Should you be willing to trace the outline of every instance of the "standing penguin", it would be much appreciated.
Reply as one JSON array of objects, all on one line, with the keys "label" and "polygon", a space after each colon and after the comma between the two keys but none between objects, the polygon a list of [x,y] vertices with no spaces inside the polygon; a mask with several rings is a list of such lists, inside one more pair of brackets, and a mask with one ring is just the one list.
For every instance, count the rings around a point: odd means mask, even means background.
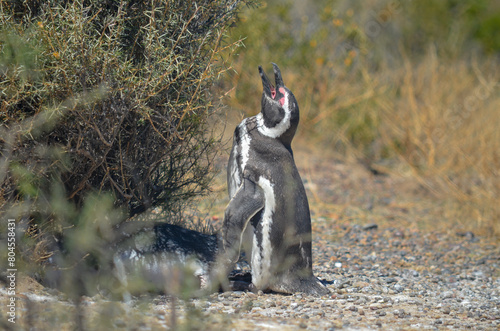
[{"label": "standing penguin", "polygon": [[224,222],[218,245],[219,249],[217,261],[218,268],[216,272],[219,280],[224,279],[238,258],[242,249],[249,256],[252,273],[252,282],[256,289],[288,293],[302,292],[311,294],[322,295],[330,292],[312,273],[311,230],[310,212],[306,193],[294,161],[291,144],[299,122],[299,108],[293,93],[284,85],[280,70],[274,62],[275,88],[259,65],[259,71],[263,85],[261,112],[257,115],[243,120],[235,129],[227,176],[230,201],[225,212]]}]

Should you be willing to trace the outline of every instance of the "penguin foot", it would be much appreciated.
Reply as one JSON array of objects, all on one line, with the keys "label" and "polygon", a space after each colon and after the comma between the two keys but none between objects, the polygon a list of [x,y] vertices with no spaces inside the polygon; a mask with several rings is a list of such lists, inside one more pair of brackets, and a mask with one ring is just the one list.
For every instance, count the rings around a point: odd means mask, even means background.
[{"label": "penguin foot", "polygon": [[304,279],[295,279],[295,280],[279,282],[270,287],[272,291],[291,294],[301,292],[309,295],[320,296],[326,295],[330,293],[329,289],[319,281],[316,277],[312,276],[312,277]]},{"label": "penguin foot", "polygon": [[228,288],[232,291],[247,291],[254,292],[256,287],[252,284],[252,280],[251,273],[247,272],[233,272],[229,275],[228,280],[229,278],[229,283]]}]

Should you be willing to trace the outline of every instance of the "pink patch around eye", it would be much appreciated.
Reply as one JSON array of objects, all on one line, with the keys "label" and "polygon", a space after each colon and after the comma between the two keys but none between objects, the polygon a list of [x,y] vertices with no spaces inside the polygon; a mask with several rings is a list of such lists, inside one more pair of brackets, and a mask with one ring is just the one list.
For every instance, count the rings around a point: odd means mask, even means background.
[{"label": "pink patch around eye", "polygon": [[279,90],[281,93],[282,95],[283,93],[284,97],[280,98],[279,103],[280,101],[281,106],[283,106],[285,102],[286,92],[284,88],[282,87],[280,87]]}]

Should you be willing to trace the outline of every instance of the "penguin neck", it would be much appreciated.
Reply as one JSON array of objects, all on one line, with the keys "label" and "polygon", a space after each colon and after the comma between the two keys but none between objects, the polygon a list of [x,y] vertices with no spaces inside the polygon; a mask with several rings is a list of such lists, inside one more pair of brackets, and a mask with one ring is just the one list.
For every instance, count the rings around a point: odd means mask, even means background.
[{"label": "penguin neck", "polygon": [[290,113],[286,113],[283,119],[275,125],[271,127],[266,124],[266,120],[263,111],[256,116],[258,125],[257,126],[258,130],[261,134],[270,138],[276,139],[286,144],[290,145],[295,133],[297,126],[296,120],[292,120]]},{"label": "penguin neck", "polygon": [[289,129],[283,133],[283,134],[276,138],[277,139],[282,142],[285,147],[287,147],[287,149],[291,150],[291,144],[293,139],[295,135],[297,126],[292,123]]}]

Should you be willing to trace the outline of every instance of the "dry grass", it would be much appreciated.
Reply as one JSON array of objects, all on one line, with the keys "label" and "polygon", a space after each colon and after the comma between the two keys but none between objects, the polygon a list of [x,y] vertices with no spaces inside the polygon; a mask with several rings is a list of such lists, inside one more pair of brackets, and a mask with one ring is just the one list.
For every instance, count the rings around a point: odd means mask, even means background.
[{"label": "dry grass", "polygon": [[233,32],[233,38],[245,36],[245,48],[240,50],[233,65],[238,74],[232,76],[227,84],[234,89],[230,95],[229,106],[247,116],[255,115],[260,109],[261,82],[257,72],[257,64],[270,68],[270,61],[281,65],[286,84],[294,93],[301,107],[301,122],[296,140],[304,138],[311,145],[334,152],[336,156],[359,162],[381,172],[388,172],[413,179],[432,193],[437,203],[448,207],[442,209],[442,223],[459,223],[475,231],[500,235],[500,181],[499,82],[498,57],[487,55],[487,48],[473,31],[486,28],[487,17],[498,17],[498,8],[493,1],[484,2],[482,7],[473,2],[427,1],[422,7],[411,2],[361,1],[352,0],[335,2],[319,0],[313,1],[268,1],[258,10],[245,11]]},{"label": "dry grass", "polygon": [[404,174],[413,176],[438,197],[455,201],[456,210],[450,212],[448,216],[492,233],[500,234],[500,207],[498,203],[500,192],[500,138],[498,109],[500,108],[500,96],[498,92],[500,72],[494,62],[480,63],[476,60],[444,63],[438,59],[435,53],[432,49],[422,63],[415,65],[407,60],[404,67],[395,72],[393,78],[394,86],[378,105],[382,116],[380,133],[382,141],[397,154],[405,166],[398,169]]},{"label": "dry grass", "polygon": [[[500,73],[494,60],[457,60],[446,62],[437,55],[435,49],[431,48],[426,56],[419,61],[406,58],[403,66],[394,68],[387,67],[371,72],[362,62],[356,71],[348,67],[332,69],[327,63],[316,63],[308,74],[294,68],[284,68],[285,83],[293,90],[301,107],[301,120],[297,140],[305,140],[321,149],[332,150],[339,157],[353,161],[360,161],[379,171],[405,177],[412,177],[435,196],[443,207],[441,211],[444,223],[457,224],[480,233],[500,235],[500,207],[498,203],[500,192],[500,117],[497,112],[500,107],[499,81]],[[242,99],[234,91],[229,103],[233,108],[242,110],[245,116],[255,115],[260,109],[260,97]],[[245,72],[242,76],[234,76],[232,82],[237,89],[242,84],[260,86],[259,75],[248,75],[243,67],[247,63],[241,58],[235,65],[236,69]]]}]

